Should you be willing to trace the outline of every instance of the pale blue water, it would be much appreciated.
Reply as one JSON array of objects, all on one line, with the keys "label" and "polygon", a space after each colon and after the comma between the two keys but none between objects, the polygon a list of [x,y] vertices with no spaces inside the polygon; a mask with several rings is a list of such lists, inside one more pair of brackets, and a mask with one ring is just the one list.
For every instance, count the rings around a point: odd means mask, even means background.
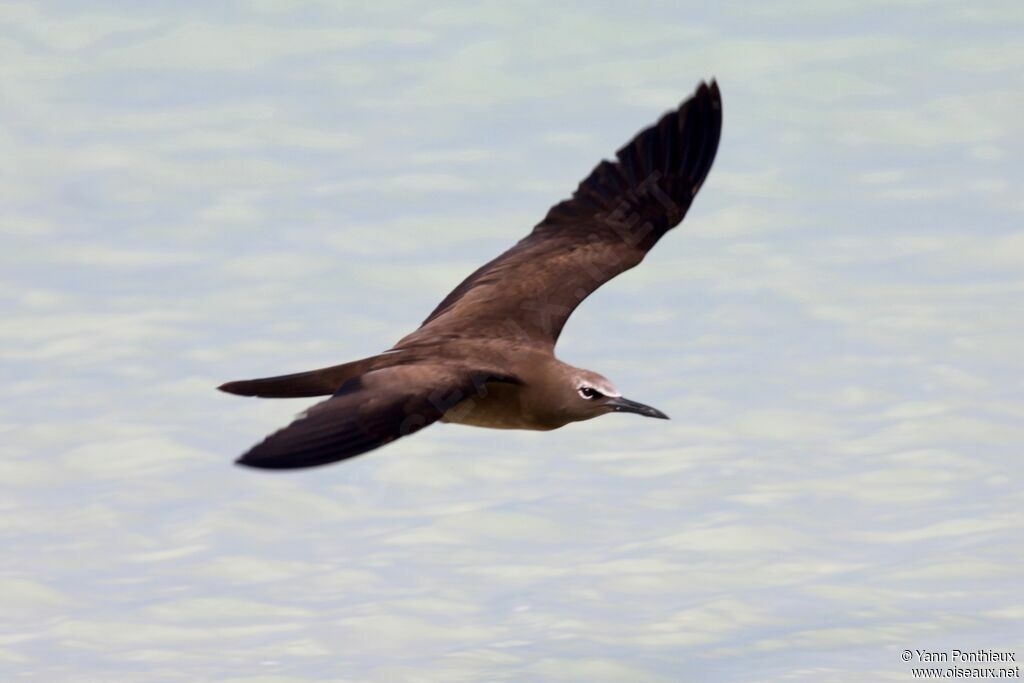
[{"label": "pale blue water", "polygon": [[[5,393],[0,452],[0,671],[6,681],[911,681],[903,648],[1002,648],[1024,654],[1021,475],[1024,258],[1024,54],[1020,3],[790,3],[754,9],[738,3],[546,6],[293,3],[268,1],[157,7],[104,3],[33,3],[0,8],[0,343]],[[443,426],[341,465],[287,475],[237,469],[231,460],[309,403],[245,400],[212,390],[224,380],[301,370],[379,352],[414,327],[460,278],[522,236],[599,161],[712,75],[722,86],[726,118],[719,158],[689,217],[636,269],[599,291],[573,316],[558,348],[562,359],[609,375],[626,395],[666,410],[672,422],[617,415],[544,435]]]}]

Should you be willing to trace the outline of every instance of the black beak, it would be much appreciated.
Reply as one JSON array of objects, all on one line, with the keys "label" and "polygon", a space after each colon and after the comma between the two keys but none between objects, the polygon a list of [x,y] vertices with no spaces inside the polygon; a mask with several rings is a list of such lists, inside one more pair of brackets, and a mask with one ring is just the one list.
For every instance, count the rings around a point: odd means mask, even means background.
[{"label": "black beak", "polygon": [[648,417],[663,419],[670,419],[664,413],[652,407],[621,397],[614,397],[606,401],[606,405],[611,406],[614,411],[619,412],[623,412],[634,413]]}]

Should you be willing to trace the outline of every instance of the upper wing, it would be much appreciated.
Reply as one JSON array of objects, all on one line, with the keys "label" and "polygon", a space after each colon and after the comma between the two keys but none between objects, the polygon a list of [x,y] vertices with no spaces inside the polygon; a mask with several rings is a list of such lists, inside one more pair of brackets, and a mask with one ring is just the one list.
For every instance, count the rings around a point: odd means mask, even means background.
[{"label": "upper wing", "polygon": [[458,337],[516,337],[531,343],[553,347],[569,315],[582,300],[602,284],[639,263],[660,237],[682,220],[711,167],[718,145],[722,121],[722,107],[718,85],[701,83],[694,95],[618,151],[616,162],[602,161],[577,189],[572,198],[556,205],[525,239],[469,276],[439,304],[420,328],[398,343],[398,347]]},{"label": "upper wing", "polygon": [[391,367],[375,370],[346,382],[334,396],[313,406],[288,426],[272,434],[237,460],[238,464],[259,468],[286,469],[321,465],[359,455],[416,431],[436,421],[447,411],[464,400],[486,394],[485,381],[515,381],[514,379],[452,365],[428,365],[416,364]]}]

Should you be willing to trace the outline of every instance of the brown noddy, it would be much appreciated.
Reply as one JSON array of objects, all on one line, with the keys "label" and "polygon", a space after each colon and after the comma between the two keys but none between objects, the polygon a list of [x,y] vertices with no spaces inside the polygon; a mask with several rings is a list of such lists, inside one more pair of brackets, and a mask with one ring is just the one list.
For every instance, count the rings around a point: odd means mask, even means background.
[{"label": "brown noddy", "polygon": [[699,85],[692,96],[618,150],[615,161],[602,161],[567,200],[555,205],[527,237],[468,276],[436,307],[419,328],[380,355],[330,367],[276,377],[229,382],[218,388],[234,394],[272,398],[329,396],[238,458],[237,463],[258,468],[285,469],[322,465],[362,454],[438,421],[493,428],[549,430],[616,411],[666,419],[661,411],[623,397],[609,380],[598,373],[568,365],[554,358],[554,346],[565,323],[578,304],[606,281],[637,265],[666,232],[681,222],[711,168],[719,142],[723,109],[716,81]]}]

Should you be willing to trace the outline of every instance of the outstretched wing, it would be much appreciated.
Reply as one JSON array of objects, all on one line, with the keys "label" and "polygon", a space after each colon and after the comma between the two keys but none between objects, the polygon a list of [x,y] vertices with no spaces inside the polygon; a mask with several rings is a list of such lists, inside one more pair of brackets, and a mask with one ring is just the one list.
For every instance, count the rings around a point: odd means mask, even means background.
[{"label": "outstretched wing", "polygon": [[382,368],[347,381],[335,395],[309,409],[288,426],[272,434],[237,460],[238,464],[259,468],[286,469],[316,466],[354,457],[412,433],[436,421],[446,412],[462,401],[486,394],[486,382],[516,380],[482,371],[474,371],[454,365],[424,365],[420,364]]},{"label": "outstretched wing", "polygon": [[718,146],[722,121],[722,107],[718,85],[701,83],[694,95],[618,151],[616,162],[602,161],[578,187],[572,198],[556,205],[525,239],[469,276],[439,304],[420,328],[398,343],[399,347],[455,338],[480,337],[518,338],[529,343],[553,347],[569,315],[585,297],[618,274],[638,264],[663,235],[682,220],[711,168]]}]

